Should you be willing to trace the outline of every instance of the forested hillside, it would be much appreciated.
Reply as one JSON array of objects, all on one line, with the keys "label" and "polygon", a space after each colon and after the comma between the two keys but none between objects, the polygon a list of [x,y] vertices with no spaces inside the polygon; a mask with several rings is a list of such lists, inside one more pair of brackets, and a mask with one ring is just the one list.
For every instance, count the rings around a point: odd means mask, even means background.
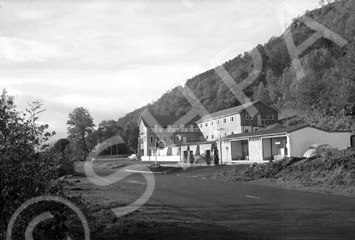
[{"label": "forested hillside", "polygon": [[[304,70],[305,75],[302,79],[298,79],[286,44],[285,35],[273,37],[264,45],[256,46],[262,57],[262,70],[255,81],[244,91],[251,100],[259,99],[281,110],[291,108],[297,110],[297,118],[285,124],[307,123],[330,129],[345,129],[354,128],[351,118],[355,103],[355,5],[353,0],[342,0],[308,12],[294,20],[289,28],[296,46],[300,45],[316,32],[305,24],[305,19],[309,18],[314,20],[347,40],[347,44],[343,47],[324,37],[320,38],[300,55],[301,64]],[[219,76],[214,69],[212,69],[188,80],[186,84],[194,93],[209,112],[213,112],[241,104]],[[177,86],[163,95],[155,102],[134,111],[119,119],[118,122],[132,138],[137,133],[135,129],[140,113],[145,109],[156,115],[173,115],[180,116],[191,110],[191,106]],[[233,78],[236,83],[242,82],[253,69],[253,60],[249,54],[245,53],[223,64],[223,66]]]}]

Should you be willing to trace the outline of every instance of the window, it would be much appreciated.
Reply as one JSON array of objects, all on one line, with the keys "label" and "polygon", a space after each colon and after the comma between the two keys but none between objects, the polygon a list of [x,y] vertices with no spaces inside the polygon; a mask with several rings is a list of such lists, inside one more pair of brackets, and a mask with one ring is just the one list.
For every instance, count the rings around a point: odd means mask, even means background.
[{"label": "window", "polygon": [[223,123],[226,123],[226,118],[224,118],[223,121]]},{"label": "window", "polygon": [[234,121],[234,117],[230,117],[230,121],[233,122]]},{"label": "window", "polygon": [[248,128],[247,130],[246,128],[244,132],[249,132]]},{"label": "window", "polygon": [[227,136],[227,133],[224,133],[224,136]]},{"label": "window", "polygon": [[208,125],[208,123],[205,123],[206,128]]},{"label": "window", "polygon": [[203,126],[203,124],[200,124],[201,129]]},{"label": "window", "polygon": [[214,135],[211,135],[211,139],[214,139]]},{"label": "window", "polygon": [[206,136],[206,140],[208,140],[208,136]]},{"label": "window", "polygon": [[250,115],[248,114],[245,115],[245,120],[251,120],[252,119]]},{"label": "window", "polygon": [[219,124],[219,120],[217,120],[217,124]]},{"label": "window", "polygon": [[261,126],[265,126],[266,125],[265,120],[266,119],[262,119],[261,122]]},{"label": "window", "polygon": [[211,121],[211,126],[213,126],[213,121]]},{"label": "window", "polygon": [[274,120],[274,115],[273,114],[270,114],[266,115],[266,120]]},{"label": "window", "polygon": [[153,136],[150,137],[150,142],[153,143]]}]

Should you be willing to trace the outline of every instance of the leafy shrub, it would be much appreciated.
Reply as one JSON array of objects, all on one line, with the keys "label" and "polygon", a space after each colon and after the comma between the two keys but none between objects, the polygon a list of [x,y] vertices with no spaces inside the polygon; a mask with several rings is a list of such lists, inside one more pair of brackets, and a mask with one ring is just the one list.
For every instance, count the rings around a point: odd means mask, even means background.
[{"label": "leafy shrub", "polygon": [[[63,195],[63,189],[67,182],[57,180],[60,175],[67,171],[65,164],[66,160],[61,158],[60,154],[52,149],[46,142],[49,138],[55,134],[46,132],[48,125],[41,125],[37,124],[38,116],[44,110],[41,110],[42,104],[39,102],[33,102],[26,111],[26,113],[17,111],[14,104],[13,97],[7,95],[5,89],[0,97],[0,184],[1,188],[0,193],[0,239],[4,236],[7,226],[8,221],[17,208],[26,201],[34,197],[45,195]],[[29,220],[21,217],[19,228]],[[41,211],[41,209],[34,209],[35,213]]]}]

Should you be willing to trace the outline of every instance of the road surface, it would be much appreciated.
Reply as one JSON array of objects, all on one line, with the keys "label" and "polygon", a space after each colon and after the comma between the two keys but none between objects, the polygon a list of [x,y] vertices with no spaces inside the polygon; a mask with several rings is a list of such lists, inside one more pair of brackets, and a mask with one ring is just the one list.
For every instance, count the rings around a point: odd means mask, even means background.
[{"label": "road surface", "polygon": [[[338,239],[355,239],[355,198],[327,194],[307,192],[262,186],[245,183],[237,183],[214,180],[207,177],[213,173],[213,168],[190,168],[185,171],[178,171],[165,175],[155,175],[155,188],[153,194],[146,204],[158,204],[175,208],[195,215],[202,219],[212,221],[216,223],[257,237],[261,239],[327,239],[331,240]],[[146,183],[145,178],[140,174],[135,173],[124,178],[117,184],[136,193],[143,193]],[[224,169],[221,166],[217,168]]]}]

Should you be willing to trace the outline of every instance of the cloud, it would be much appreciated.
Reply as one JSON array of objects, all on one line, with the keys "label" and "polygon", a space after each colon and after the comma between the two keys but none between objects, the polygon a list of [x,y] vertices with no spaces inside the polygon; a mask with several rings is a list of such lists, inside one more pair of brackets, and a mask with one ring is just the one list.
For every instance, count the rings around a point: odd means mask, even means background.
[{"label": "cloud", "polygon": [[[85,1],[75,2],[44,2],[40,3],[35,1],[32,5],[26,4],[20,8],[19,13],[13,11],[14,15],[5,17],[5,24],[14,26],[17,31],[9,29],[10,34],[15,36],[3,36],[2,43],[10,47],[4,53],[3,59],[16,62],[42,61],[47,60],[44,66],[48,67],[51,62],[54,67],[61,66],[65,69],[70,61],[70,66],[94,66],[106,68],[110,66],[119,66],[134,62],[149,63],[176,58],[188,52],[178,39],[163,33],[161,28],[164,24],[157,22],[154,16],[148,19],[141,17],[139,12],[144,10],[145,4],[139,1],[128,3],[121,1],[97,1],[89,2]],[[15,8],[11,4],[7,3],[6,8]],[[39,11],[33,5],[44,9]],[[24,18],[32,21],[23,22]],[[38,18],[41,21],[33,21]]]},{"label": "cloud", "polygon": [[184,5],[189,8],[191,8],[195,6],[195,4],[191,1],[187,0],[183,0],[182,4],[183,2],[183,6]]},{"label": "cloud", "polygon": [[[113,68],[124,67],[131,64],[160,64],[168,61],[172,62],[183,58],[189,61],[200,61],[214,55],[233,41],[249,41],[255,43],[265,42],[272,35],[281,33],[281,29],[275,26],[277,22],[273,1],[264,0],[252,1],[241,0],[220,2],[185,1],[178,2],[167,1],[164,5],[159,1],[146,2],[142,1],[59,1],[36,1],[21,4],[8,2],[4,5],[6,11],[3,25],[8,26],[2,42],[10,47],[3,51],[5,60],[16,62],[28,62],[32,67],[34,63],[45,68]],[[296,4],[303,11],[310,5],[310,1],[300,1]],[[262,33],[262,29],[265,24],[274,28],[266,27]],[[292,1],[286,0],[287,3],[295,5]],[[255,36],[255,30],[261,33]]]},{"label": "cloud", "polygon": [[64,104],[65,105],[70,106],[74,108],[82,105],[85,104],[85,106],[90,106],[90,108],[95,110],[98,111],[98,110],[106,112],[111,110],[117,106],[124,103],[124,100],[121,99],[113,96],[110,97],[106,96],[95,96],[85,95],[82,93],[80,94],[66,94],[56,97],[53,101]]},{"label": "cloud", "polygon": [[0,36],[0,44],[1,48],[0,57],[4,61],[20,62],[35,61],[46,61],[51,59],[55,59],[69,56],[69,54],[63,52],[60,47],[50,44],[44,43],[39,41],[25,40],[21,39],[4,37]]},{"label": "cloud", "polygon": [[[5,86],[15,96],[16,105],[24,108],[29,100],[43,100],[47,110],[42,118],[65,137],[67,116],[75,107],[82,106],[89,109],[96,123],[105,119],[116,119],[131,111],[159,98],[163,94],[178,85],[183,85],[186,80],[211,68],[209,60],[228,46],[239,41],[249,42],[253,45],[267,41],[272,35],[279,35],[283,32],[277,21],[273,1],[265,0],[249,1],[245,0],[227,1],[193,1],[189,0],[171,1],[116,1],[112,0],[74,1],[5,1],[0,12],[0,71],[1,87]],[[289,4],[298,6],[302,12],[319,0],[303,0],[296,3],[286,0]],[[235,52],[229,57],[239,54]]]},{"label": "cloud", "polygon": [[186,79],[198,74],[204,70],[201,66],[197,65],[182,63],[175,64],[151,65],[133,65],[126,69],[121,69],[116,71],[94,70],[32,70],[0,71],[1,87],[5,86],[11,95],[14,95],[16,104],[21,109],[25,109],[28,101],[38,100],[42,100],[48,112],[44,114],[46,120],[57,132],[66,133],[66,122],[68,114],[76,107],[82,106],[89,109],[96,123],[106,119],[117,119],[135,109],[143,106],[158,98],[168,90],[185,83]]}]

